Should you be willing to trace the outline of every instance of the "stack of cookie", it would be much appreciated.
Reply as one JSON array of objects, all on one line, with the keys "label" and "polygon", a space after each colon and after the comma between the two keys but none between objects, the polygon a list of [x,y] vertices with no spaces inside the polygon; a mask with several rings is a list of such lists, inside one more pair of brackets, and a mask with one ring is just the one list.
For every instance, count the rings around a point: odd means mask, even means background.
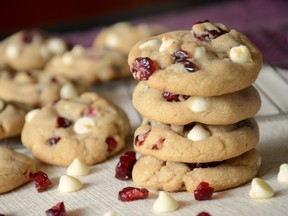
[{"label": "stack of cookie", "polygon": [[257,77],[262,65],[262,54],[249,39],[241,33],[235,30],[230,30],[222,24],[205,21],[196,23],[192,26],[192,30],[175,31],[166,33],[140,41],[132,49],[129,55],[128,62],[134,78],[139,81],[133,94],[133,103],[135,107],[144,117],[142,125],[137,128],[134,135],[134,147],[136,151],[142,154],[134,166],[132,175],[134,183],[154,190],[179,191],[185,190],[192,191],[203,181],[207,182],[217,191],[235,187],[245,183],[253,178],[257,174],[260,164],[260,157],[255,148],[259,140],[259,131],[257,123],[253,117],[259,110],[261,102],[258,92],[252,85]]}]

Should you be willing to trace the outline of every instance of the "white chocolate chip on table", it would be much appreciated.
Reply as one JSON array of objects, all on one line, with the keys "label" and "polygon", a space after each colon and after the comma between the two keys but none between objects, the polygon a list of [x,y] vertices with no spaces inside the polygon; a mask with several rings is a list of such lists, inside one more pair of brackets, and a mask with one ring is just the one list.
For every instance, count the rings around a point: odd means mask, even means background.
[{"label": "white chocolate chip on table", "polygon": [[67,175],[76,177],[78,176],[82,176],[86,175],[90,173],[90,169],[88,165],[87,165],[78,158],[75,158],[68,168],[67,167],[67,172],[66,170]]},{"label": "white chocolate chip on table", "polygon": [[156,212],[165,213],[172,212],[178,209],[179,208],[179,204],[169,193],[162,191],[160,191],[159,194],[159,196],[154,203],[153,208],[154,211]]},{"label": "white chocolate chip on table", "polygon": [[74,177],[66,175],[62,175],[59,181],[58,190],[62,192],[67,193],[74,192],[80,190],[83,186],[83,185],[80,181],[80,180]]},{"label": "white chocolate chip on table", "polygon": [[280,166],[277,178],[279,182],[284,182],[288,183],[288,164],[286,163],[285,163]]},{"label": "white chocolate chip on table", "polygon": [[254,178],[252,181],[251,185],[251,189],[249,193],[250,197],[254,199],[265,199],[273,197],[275,193],[271,186],[263,180],[260,178]]}]

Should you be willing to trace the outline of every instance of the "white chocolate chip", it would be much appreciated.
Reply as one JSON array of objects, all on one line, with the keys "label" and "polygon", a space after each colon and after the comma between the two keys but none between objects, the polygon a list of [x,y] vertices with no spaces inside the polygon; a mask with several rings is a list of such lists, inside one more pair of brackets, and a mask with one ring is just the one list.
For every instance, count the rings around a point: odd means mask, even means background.
[{"label": "white chocolate chip", "polygon": [[89,174],[90,172],[89,166],[82,162],[79,158],[75,158],[67,169],[66,174],[67,172],[67,175],[76,177],[79,176],[83,176]]},{"label": "white chocolate chip", "polygon": [[139,46],[139,49],[142,49],[150,47],[151,48],[160,46],[160,41],[156,39],[151,39],[153,40],[149,40]]},{"label": "white chocolate chip", "polygon": [[71,53],[68,52],[66,53],[62,56],[62,60],[65,65],[71,65],[73,61],[73,57]]},{"label": "white chocolate chip", "polygon": [[115,34],[110,33],[109,35],[108,33],[105,43],[106,45],[111,48],[117,47],[119,43],[119,39],[117,35]]},{"label": "white chocolate chip", "polygon": [[63,85],[60,90],[60,98],[63,99],[71,99],[78,96],[79,95],[77,90],[74,85],[70,83],[67,83]]},{"label": "white chocolate chip", "polygon": [[263,180],[259,178],[254,178],[252,181],[251,185],[251,189],[249,193],[250,197],[254,199],[264,199],[273,197],[275,192],[274,191],[269,184],[268,184]]},{"label": "white chocolate chip", "polygon": [[76,133],[78,134],[82,134],[89,133],[93,128],[94,126],[95,128],[95,122],[92,118],[86,117],[81,117],[83,118],[79,118],[75,123],[73,128]]},{"label": "white chocolate chip", "polygon": [[229,52],[229,56],[232,61],[236,63],[246,63],[250,61],[251,59],[251,54],[247,46],[241,45],[240,46],[232,47]]},{"label": "white chocolate chip", "polygon": [[192,141],[199,141],[204,140],[210,137],[211,136],[210,132],[206,129],[200,124],[196,124],[190,131],[187,136],[188,139]]},{"label": "white chocolate chip", "polygon": [[159,49],[160,52],[164,52],[165,51],[171,47],[175,45],[178,45],[179,43],[179,41],[178,40],[174,38],[169,35],[164,35],[162,38],[162,43]]},{"label": "white chocolate chip", "polygon": [[279,182],[288,182],[288,164],[286,163],[285,163],[281,165],[279,169],[279,172],[277,178]]},{"label": "white chocolate chip", "polygon": [[46,45],[48,50],[52,53],[55,54],[59,54],[57,55],[64,53],[67,49],[65,42],[62,39],[58,38],[52,38],[48,40]]},{"label": "white chocolate chip", "polygon": [[166,192],[162,191],[160,191],[158,197],[154,203],[153,208],[154,211],[161,213],[165,213],[174,211],[178,209],[179,208],[179,204],[171,195]]},{"label": "white chocolate chip", "polygon": [[111,212],[107,212],[102,215],[104,216],[116,216],[116,213],[113,211],[109,211]]},{"label": "white chocolate chip", "polygon": [[21,72],[17,74],[14,79],[17,83],[24,84],[34,83],[33,82],[33,81],[32,77],[28,74],[24,72]]},{"label": "white chocolate chip", "polygon": [[71,51],[71,55],[72,54],[75,56],[81,56],[85,51],[84,47],[80,45],[75,45]]},{"label": "white chocolate chip", "polygon": [[62,175],[64,176],[61,176],[58,187],[58,190],[62,192],[67,193],[74,192],[80,190],[83,186],[83,185],[80,181],[80,180],[74,177],[66,175]]},{"label": "white chocolate chip", "polygon": [[208,108],[208,104],[205,98],[201,97],[196,97],[194,98],[193,98],[191,107],[191,111],[196,112],[202,112],[207,110]]},{"label": "white chocolate chip", "polygon": [[4,101],[0,99],[0,111],[2,111],[4,109],[5,105]]},{"label": "white chocolate chip", "polygon": [[10,59],[16,59],[19,55],[20,50],[19,50],[20,48],[18,44],[12,44],[8,46],[5,51],[5,55]]},{"label": "white chocolate chip", "polygon": [[205,47],[196,47],[194,53],[193,57],[194,59],[198,59],[203,56],[205,55]]},{"label": "white chocolate chip", "polygon": [[39,113],[40,109],[36,109],[29,111],[25,116],[25,122],[29,122],[34,118],[37,113]]}]

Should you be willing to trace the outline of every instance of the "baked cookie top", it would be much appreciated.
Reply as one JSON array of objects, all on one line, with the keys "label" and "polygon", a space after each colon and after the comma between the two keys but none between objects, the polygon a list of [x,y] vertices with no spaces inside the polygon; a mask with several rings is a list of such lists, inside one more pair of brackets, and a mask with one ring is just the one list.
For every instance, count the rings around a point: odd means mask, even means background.
[{"label": "baked cookie top", "polygon": [[160,160],[151,156],[143,156],[138,159],[133,168],[132,177],[135,184],[154,190],[162,190],[174,192],[181,191],[186,191],[193,192],[202,181],[209,183],[209,186],[214,188],[215,191],[223,190],[235,187],[243,184],[249,181],[257,175],[261,162],[261,158],[258,152],[254,149],[249,151],[244,153],[237,157],[228,159],[224,161],[207,163],[183,163]]},{"label": "baked cookie top", "polygon": [[219,161],[238,156],[243,153],[252,149],[259,143],[259,129],[256,121],[252,117],[252,119],[243,120],[237,123],[229,125],[208,125],[197,123],[183,126],[169,125],[144,119],[144,120],[141,126],[137,128],[134,134],[134,149],[144,155],[150,155],[159,159],[170,161],[191,163],[204,162]]},{"label": "baked cookie top", "polygon": [[45,70],[46,70],[55,75],[61,75],[66,77],[71,80],[84,83],[91,84],[108,81],[121,78],[130,77],[129,67],[127,63],[127,57],[121,52],[116,50],[112,50],[105,48],[94,49],[92,48],[85,48],[79,45],[75,45],[73,49],[67,52],[60,56],[56,56],[46,65]]},{"label": "baked cookie top", "polygon": [[0,57],[4,59],[5,63],[15,70],[25,70],[42,69],[47,62],[54,56],[64,53],[67,49],[67,45],[65,41],[59,38],[50,36],[46,33],[37,29],[33,29],[29,30],[27,29],[15,33],[10,36],[2,41],[2,45],[0,47],[1,51],[0,52]]},{"label": "baked cookie top", "polygon": [[20,135],[25,121],[25,117],[26,111],[23,109],[13,104],[8,103],[1,99],[0,100],[0,139],[1,139],[18,135]]},{"label": "baked cookie top", "polygon": [[0,71],[0,97],[8,101],[19,103],[26,106],[28,110],[29,109],[40,107],[48,103],[56,101],[62,98],[70,98],[78,96],[78,95],[89,87],[82,85],[73,83],[67,79],[62,76],[56,76],[49,73],[38,70],[32,70],[30,71],[23,71],[14,73],[5,71]]},{"label": "baked cookie top", "polygon": [[206,124],[216,124],[223,125],[235,123],[241,120],[253,117],[259,110],[261,105],[261,100],[259,94],[255,88],[251,86],[237,92],[227,94],[219,96],[203,97],[199,96],[179,95],[154,89],[147,86],[141,80],[137,85],[133,93],[132,101],[134,106],[144,117],[167,124],[184,125],[193,122],[200,122]]},{"label": "baked cookie top", "polygon": [[191,30],[174,31],[166,33],[140,41],[134,46],[129,54],[128,62],[133,76],[136,79],[142,81],[148,86],[163,91],[171,92],[178,94],[200,96],[214,96],[234,92],[246,88],[255,81],[262,66],[262,55],[258,48],[243,34],[233,29],[230,30],[222,24],[214,23],[207,21],[194,24]]},{"label": "baked cookie top", "polygon": [[68,100],[59,100],[56,104],[44,106],[41,110],[35,110],[28,113],[21,137],[23,144],[32,150],[32,154],[41,161],[51,164],[62,166],[66,166],[70,165],[74,158],[78,158],[88,165],[99,163],[123,149],[125,145],[125,139],[130,131],[129,121],[126,114],[118,107],[96,93],[90,92],[86,92],[76,98]]},{"label": "baked cookie top", "polygon": [[30,173],[34,173],[36,170],[36,164],[34,160],[23,154],[4,147],[0,147],[0,194],[10,191],[24,184],[29,181],[29,175]]},{"label": "baked cookie top", "polygon": [[128,55],[132,47],[139,41],[144,39],[164,32],[164,27],[158,25],[146,24],[137,24],[135,25],[131,23],[127,22],[120,22],[113,25],[103,28],[95,38],[93,43],[93,47],[99,48],[106,47],[114,50],[115,49],[120,51]]}]

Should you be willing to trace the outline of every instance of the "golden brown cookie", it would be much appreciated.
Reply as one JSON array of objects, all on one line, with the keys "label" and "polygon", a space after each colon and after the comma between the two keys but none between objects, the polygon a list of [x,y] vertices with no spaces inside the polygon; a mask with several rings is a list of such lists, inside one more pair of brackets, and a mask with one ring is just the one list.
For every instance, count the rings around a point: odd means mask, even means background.
[{"label": "golden brown cookie", "polygon": [[191,30],[186,30],[169,32],[140,41],[130,50],[128,61],[133,77],[139,81],[143,81],[145,85],[158,90],[171,92],[175,94],[201,96],[213,96],[225,94],[241,90],[251,85],[256,79],[261,68],[262,62],[262,54],[254,44],[243,34],[235,30],[229,30],[222,24],[212,23],[208,21],[204,21],[193,25]]},{"label": "golden brown cookie", "polygon": [[29,181],[29,175],[30,173],[34,173],[36,170],[36,165],[34,160],[23,154],[4,147],[0,147],[0,194],[11,191],[12,190],[24,184]]},{"label": "golden brown cookie", "polygon": [[52,105],[46,105],[40,110],[35,110],[28,113],[21,137],[23,144],[27,147],[32,150],[32,154],[38,159],[46,163],[62,166],[66,166],[70,165],[74,158],[78,158],[88,165],[96,164],[105,160],[109,157],[117,153],[125,147],[125,139],[130,131],[129,121],[126,114],[121,109],[104,98],[93,92],[86,92],[76,98],[68,100],[63,99]]},{"label": "golden brown cookie", "polygon": [[249,181],[256,176],[261,163],[261,158],[258,152],[254,149],[253,149],[237,157],[218,162],[212,162],[205,164],[198,163],[192,164],[165,161],[149,156],[143,156],[139,158],[133,168],[132,176],[134,183],[142,187],[145,187],[154,190],[161,190],[174,192],[181,191],[186,191],[193,192],[201,182],[208,182],[210,186],[214,188],[215,191],[223,190],[235,187],[243,184]]},{"label": "golden brown cookie", "polygon": [[198,96],[178,95],[168,92],[163,92],[146,86],[143,82],[139,82],[134,91],[132,99],[134,106],[140,114],[147,118],[164,123],[169,124],[184,125],[193,122],[200,122],[206,124],[217,124],[222,125],[231,124],[254,116],[260,108],[261,104],[261,100],[259,94],[256,89],[252,86],[240,91],[219,96],[205,97]]},{"label": "golden brown cookie", "polygon": [[248,119],[229,125],[206,125],[198,123],[182,126],[162,124],[162,123],[144,120],[142,125],[135,130],[134,137],[134,149],[142,154],[152,156],[162,160],[169,161],[192,163],[201,162],[220,161],[241,155],[241,154],[254,148],[257,144],[259,140],[259,129],[256,121],[253,119]]}]

